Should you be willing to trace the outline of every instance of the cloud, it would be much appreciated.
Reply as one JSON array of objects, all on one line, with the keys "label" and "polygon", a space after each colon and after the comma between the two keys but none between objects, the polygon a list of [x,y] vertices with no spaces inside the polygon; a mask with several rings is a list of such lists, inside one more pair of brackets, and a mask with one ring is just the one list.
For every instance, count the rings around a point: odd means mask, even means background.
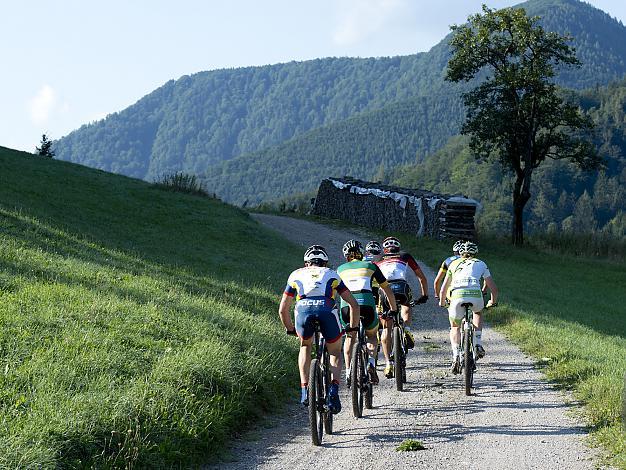
[{"label": "cloud", "polygon": [[31,120],[36,124],[42,124],[48,121],[49,117],[57,102],[57,95],[54,89],[46,83],[29,102],[29,109]]},{"label": "cloud", "polygon": [[340,7],[338,24],[333,33],[333,40],[335,44],[342,46],[349,46],[357,43],[377,32],[385,27],[389,23],[402,18],[403,14],[408,7],[407,0],[339,0]]}]

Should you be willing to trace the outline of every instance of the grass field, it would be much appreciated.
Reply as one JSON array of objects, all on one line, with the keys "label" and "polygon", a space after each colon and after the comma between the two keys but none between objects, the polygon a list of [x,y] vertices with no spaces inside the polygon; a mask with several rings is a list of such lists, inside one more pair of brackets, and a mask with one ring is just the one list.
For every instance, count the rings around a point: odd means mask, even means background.
[{"label": "grass field", "polygon": [[267,409],[278,408],[297,383],[294,340],[282,334],[276,314],[279,290],[291,269],[300,262],[300,252],[249,218],[247,214],[215,200],[163,191],[147,183],[0,148],[0,468],[166,467],[199,464],[219,451],[228,434],[241,429]]},{"label": "grass field", "polygon": [[[584,404],[584,417],[590,428],[592,440],[605,446],[609,454],[608,461],[620,468],[626,468],[626,435],[622,420],[626,367],[626,306],[624,299],[626,280],[626,264],[547,253],[533,248],[514,248],[508,243],[495,240],[481,240],[479,257],[487,263],[500,290],[500,306],[489,313],[487,320],[503,331],[526,352],[539,360],[546,375],[563,386],[572,389],[576,398]],[[401,236],[407,250],[434,268],[451,252],[451,243]],[[488,334],[485,343],[488,349]]]}]

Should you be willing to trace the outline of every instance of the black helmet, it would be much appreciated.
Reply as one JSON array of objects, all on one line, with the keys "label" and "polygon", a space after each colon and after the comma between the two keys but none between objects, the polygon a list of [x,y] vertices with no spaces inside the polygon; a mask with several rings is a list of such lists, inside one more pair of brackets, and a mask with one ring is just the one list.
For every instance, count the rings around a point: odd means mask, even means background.
[{"label": "black helmet", "polygon": [[375,240],[370,240],[367,244],[365,248],[366,253],[373,255],[377,255],[381,254],[382,250],[382,246],[379,242]]},{"label": "black helmet", "polygon": [[348,258],[349,254],[353,254],[360,255],[362,258],[363,252],[363,247],[361,243],[357,240],[351,239],[344,244],[343,249],[343,254],[345,258]]},{"label": "black helmet", "polygon": [[390,236],[384,239],[382,246],[385,252],[388,253],[396,253],[400,251],[401,245],[400,241],[395,237]]},{"label": "black helmet", "polygon": [[323,264],[327,263],[329,259],[326,251],[324,247],[320,245],[312,245],[305,251],[304,258],[304,263],[308,262],[314,264]]}]

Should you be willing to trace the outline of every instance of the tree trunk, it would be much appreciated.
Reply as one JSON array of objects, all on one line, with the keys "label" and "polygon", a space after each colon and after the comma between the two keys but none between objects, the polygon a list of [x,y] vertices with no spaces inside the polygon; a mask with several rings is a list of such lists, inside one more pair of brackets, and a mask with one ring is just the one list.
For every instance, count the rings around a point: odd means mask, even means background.
[{"label": "tree trunk", "polygon": [[530,198],[530,185],[532,169],[528,168],[519,173],[515,182],[513,196],[513,213],[512,236],[512,241],[513,245],[520,246],[524,244],[523,216],[523,212],[526,204]]}]

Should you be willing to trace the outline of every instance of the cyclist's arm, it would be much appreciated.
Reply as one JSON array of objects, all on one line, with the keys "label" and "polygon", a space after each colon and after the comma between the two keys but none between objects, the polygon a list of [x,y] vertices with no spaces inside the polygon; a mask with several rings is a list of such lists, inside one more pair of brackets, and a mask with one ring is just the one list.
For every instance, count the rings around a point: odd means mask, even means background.
[{"label": "cyclist's arm", "polygon": [[279,307],[279,315],[282,323],[285,328],[289,331],[293,331],[295,328],[292,321],[290,313],[290,308],[293,301],[293,297],[287,293],[283,293],[283,295]]},{"label": "cyclist's arm", "polygon": [[339,294],[346,303],[348,303],[350,311],[350,326],[354,328],[359,326],[360,316],[359,305],[354,297],[348,289],[344,289],[339,292],[338,290]]},{"label": "cyclist's arm", "polygon": [[438,296],[439,294],[440,289],[442,281],[443,281],[446,274],[446,270],[440,268],[436,277],[434,281],[434,288],[435,296]]},{"label": "cyclist's arm", "polygon": [[414,272],[418,278],[423,296],[428,296],[428,290],[427,281],[426,277],[417,263],[413,257],[409,255],[408,264]]},{"label": "cyclist's arm", "polygon": [[447,296],[446,294],[448,289],[451,282],[451,276],[447,275],[443,284],[441,287],[439,294],[439,304],[441,307],[445,307],[446,298]]},{"label": "cyclist's arm", "polygon": [[498,289],[492,277],[486,277],[484,280],[487,287],[489,288],[490,292],[490,299],[488,303],[487,302],[487,307],[489,307],[497,303],[498,295]]}]

